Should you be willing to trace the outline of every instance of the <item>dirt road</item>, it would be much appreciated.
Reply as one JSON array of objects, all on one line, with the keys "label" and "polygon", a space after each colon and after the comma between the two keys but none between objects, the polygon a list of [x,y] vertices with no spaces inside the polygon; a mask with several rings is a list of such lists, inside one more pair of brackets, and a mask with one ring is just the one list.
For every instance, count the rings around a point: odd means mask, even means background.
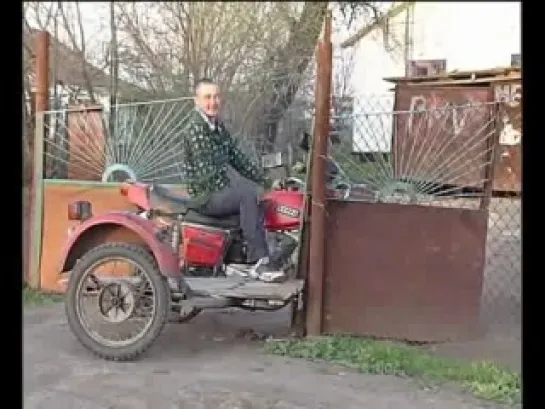
[{"label": "dirt road", "polygon": [[251,326],[256,330],[280,335],[287,330],[287,312],[271,314],[249,313],[216,313],[203,314],[190,324],[169,326],[147,355],[140,361],[133,363],[109,363],[90,356],[73,337],[66,323],[61,305],[28,309],[24,314],[24,408],[29,409],[57,409],[61,407],[84,409],[137,409],[144,408],[165,409],[320,409],[332,408],[415,409],[472,409],[494,407],[452,390],[425,389],[412,381],[386,376],[371,376],[358,374],[339,367],[264,355],[260,351],[260,343],[248,340],[241,336],[241,329]]}]

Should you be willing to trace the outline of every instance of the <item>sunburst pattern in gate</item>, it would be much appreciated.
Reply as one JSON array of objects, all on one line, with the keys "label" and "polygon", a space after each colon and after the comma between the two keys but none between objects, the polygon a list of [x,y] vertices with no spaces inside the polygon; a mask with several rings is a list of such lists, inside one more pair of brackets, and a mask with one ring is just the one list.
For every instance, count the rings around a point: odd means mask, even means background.
[{"label": "sunburst pattern in gate", "polygon": [[108,112],[99,107],[72,108],[65,110],[48,112],[44,119],[45,125],[44,146],[46,159],[45,178],[105,181],[115,181],[129,177],[141,181],[179,181],[179,156],[181,152],[181,142],[180,135],[187,121],[188,114],[192,108],[192,101],[189,97],[181,99],[119,105]]},{"label": "sunburst pattern in gate", "polygon": [[375,104],[374,109],[356,102],[353,115],[333,118],[346,122],[341,128],[352,135],[338,138],[342,143],[331,146],[331,154],[341,165],[356,184],[353,197],[357,199],[359,190],[371,192],[376,201],[404,203],[424,203],[445,204],[459,199],[461,205],[477,205],[476,201],[467,199],[482,197],[486,184],[489,180],[499,116],[499,105],[494,103],[479,103],[447,104],[438,108],[429,109],[418,101],[405,111],[393,111],[393,99],[382,99],[383,106]]}]

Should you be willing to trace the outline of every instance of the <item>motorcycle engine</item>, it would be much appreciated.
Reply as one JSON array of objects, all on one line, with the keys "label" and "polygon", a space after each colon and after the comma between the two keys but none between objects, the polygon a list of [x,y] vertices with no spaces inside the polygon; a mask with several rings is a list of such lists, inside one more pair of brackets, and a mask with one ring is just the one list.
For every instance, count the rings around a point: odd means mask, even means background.
[{"label": "motorcycle engine", "polygon": [[246,263],[246,246],[241,236],[235,236],[229,248],[225,258],[225,263],[228,264],[234,263],[237,264],[242,264]]}]

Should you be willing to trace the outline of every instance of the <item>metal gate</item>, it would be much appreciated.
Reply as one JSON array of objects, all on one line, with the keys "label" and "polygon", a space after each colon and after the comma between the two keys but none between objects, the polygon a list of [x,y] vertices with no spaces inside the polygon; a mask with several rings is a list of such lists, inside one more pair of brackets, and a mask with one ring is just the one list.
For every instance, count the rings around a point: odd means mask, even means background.
[{"label": "metal gate", "polygon": [[[353,131],[339,137],[340,143],[330,145],[329,154],[345,171],[352,182],[351,195],[345,200],[328,200],[325,210],[326,228],[320,332],[345,333],[421,341],[442,341],[472,337],[478,330],[485,257],[488,209],[492,186],[493,159],[498,133],[499,104],[486,102],[492,100],[489,89],[472,90],[470,101],[464,90],[432,91],[407,99],[403,93],[397,94],[395,108],[372,108],[372,100],[357,104],[367,109],[353,112]],[[353,149],[358,141],[361,149]]]}]

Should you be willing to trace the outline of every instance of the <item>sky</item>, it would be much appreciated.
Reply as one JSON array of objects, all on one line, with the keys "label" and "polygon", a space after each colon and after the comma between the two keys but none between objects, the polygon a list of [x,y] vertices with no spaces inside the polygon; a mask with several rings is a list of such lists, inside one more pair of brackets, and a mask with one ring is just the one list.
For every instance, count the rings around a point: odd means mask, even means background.
[{"label": "sky", "polygon": [[[87,48],[91,50],[99,50],[104,47],[109,43],[111,35],[109,20],[110,19],[109,2],[79,2],[85,34],[88,43]],[[345,25],[340,22],[340,14],[334,9],[334,15],[332,39],[334,46],[346,39],[355,30],[361,26],[362,22],[356,20],[353,24],[352,29],[347,29]],[[58,34],[59,39],[64,42],[69,43],[69,39],[62,29],[59,29]],[[41,2],[44,4],[56,4],[51,2]],[[33,22],[32,16],[29,14],[29,21]]]},{"label": "sky", "polygon": [[[111,37],[109,3],[105,2],[79,2],[86,41],[86,52],[88,60],[98,67],[103,66],[104,56],[108,48]],[[345,39],[362,25],[358,20],[354,22],[351,30],[348,30],[344,24],[338,11],[334,9],[334,13],[332,39],[334,46],[334,71],[343,73],[347,72],[342,67],[347,65],[347,54],[352,53],[352,50],[341,52],[337,45]],[[70,44],[70,40],[62,28],[62,24],[58,24],[57,34],[52,26],[50,34],[55,35],[64,43]],[[120,72],[120,76],[123,80],[137,84],[136,80],[132,79],[122,72]],[[75,22],[75,14],[72,9],[68,4],[65,8],[72,14]],[[46,5],[56,5],[56,3],[48,2],[42,2]],[[117,33],[121,40],[122,42],[122,33]],[[33,22],[30,17],[30,22]]]},{"label": "sky", "polygon": [[[82,18],[85,31],[94,41],[101,42],[105,42],[109,41],[110,34],[109,19],[109,2],[80,2],[80,9],[82,13]],[[335,23],[333,38],[333,42],[336,43],[343,41],[353,30],[347,30],[343,24],[333,22]],[[354,27],[359,27],[361,22],[355,21],[354,23]],[[51,2],[41,2],[44,4],[55,4]],[[335,10],[334,10],[336,17],[339,13]]]}]

